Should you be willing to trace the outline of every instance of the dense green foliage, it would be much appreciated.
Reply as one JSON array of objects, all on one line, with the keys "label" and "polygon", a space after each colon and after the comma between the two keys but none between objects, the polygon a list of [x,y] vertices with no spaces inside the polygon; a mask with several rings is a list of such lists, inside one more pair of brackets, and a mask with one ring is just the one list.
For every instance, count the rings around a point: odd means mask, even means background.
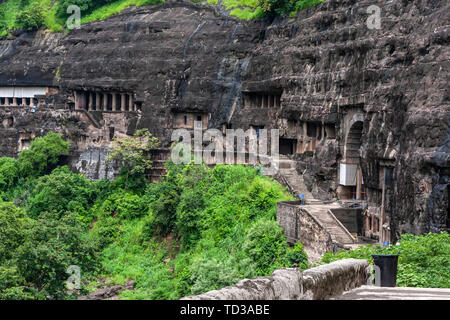
[{"label": "dense green foliage", "polygon": [[399,259],[397,281],[397,286],[414,287],[450,288],[450,236],[446,231],[439,234],[431,233],[420,236],[416,236],[409,234],[403,234],[398,245],[393,245],[384,247],[376,245],[370,245],[361,247],[355,250],[349,251],[344,250],[336,254],[328,253],[323,256],[322,263],[327,263],[346,258],[367,259],[370,263],[372,260],[372,254],[399,254]]},{"label": "dense green foliage", "polygon": [[[8,0],[0,5],[0,36],[4,36],[8,34],[8,30],[22,29],[27,30],[34,30],[42,27],[54,31],[61,31],[66,28],[65,24],[68,17],[71,16],[72,12],[66,12],[70,5],[75,5],[80,8],[81,18],[81,22],[85,23],[93,21],[102,20],[120,12],[129,7],[134,6],[152,5],[165,2],[164,0],[57,0]],[[249,20],[269,16],[279,15],[284,16],[289,15],[295,15],[298,10],[302,10],[319,4],[326,0],[223,0],[221,4],[226,10],[230,10],[230,15],[237,17],[244,20]],[[194,2],[200,2],[205,5],[219,5],[218,0],[191,0]]]},{"label": "dense green foliage", "polygon": [[[308,268],[307,257],[300,242],[290,249],[275,219],[277,201],[293,199],[283,187],[269,178],[261,176],[257,168],[238,166],[219,165],[212,169],[202,165],[175,165],[169,161],[167,177],[161,183],[149,183],[138,173],[125,177],[127,169],[114,181],[90,181],[82,175],[71,172],[66,166],[58,166],[60,156],[66,154],[70,144],[64,142],[59,135],[50,133],[33,141],[30,148],[21,152],[18,159],[0,157],[0,299],[69,299],[101,286],[98,280],[101,276],[112,283],[121,284],[131,279],[135,281],[135,290],[121,292],[121,299],[174,299],[234,284],[241,279],[271,274],[272,270],[285,266],[297,266],[303,269]],[[398,245],[388,247],[370,246],[323,256],[322,264],[348,257],[370,259],[373,253],[396,253],[400,255],[398,284],[404,286],[449,287],[449,234],[443,233],[420,236],[404,235]],[[67,268],[74,265],[80,267],[82,288],[71,293],[66,286]]]},{"label": "dense green foliage", "polygon": [[[30,148],[21,152],[18,159],[0,157],[0,299],[25,299],[72,298],[66,287],[67,268],[73,264],[81,268],[82,289],[73,293],[85,294],[97,287],[97,279],[101,276],[115,283],[122,283],[133,278],[136,290],[121,293],[123,299],[176,299],[186,295],[195,294],[233,284],[243,278],[269,274],[276,268],[296,265],[307,269],[307,257],[300,244],[290,249],[275,219],[277,201],[292,199],[282,186],[270,179],[260,175],[258,170],[250,167],[221,165],[211,169],[203,165],[175,165],[169,161],[167,178],[159,183],[149,183],[142,179],[143,170],[139,170],[130,176],[127,169],[114,181],[90,181],[82,175],[71,172],[66,166],[58,166],[60,156],[67,153],[69,146],[58,134],[50,133],[33,141]],[[142,150],[143,143],[132,143],[133,147],[126,148],[129,152]]]}]

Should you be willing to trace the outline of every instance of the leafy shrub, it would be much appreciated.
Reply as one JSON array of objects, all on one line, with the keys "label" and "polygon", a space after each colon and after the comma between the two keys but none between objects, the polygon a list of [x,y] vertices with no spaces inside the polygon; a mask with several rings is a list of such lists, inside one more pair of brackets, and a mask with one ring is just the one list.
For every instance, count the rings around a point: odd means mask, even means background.
[{"label": "leafy shrub", "polygon": [[6,157],[0,157],[0,192],[5,191],[13,186],[17,181],[20,175],[18,163],[17,159]]},{"label": "leafy shrub", "polygon": [[294,9],[295,5],[295,1],[293,0],[260,0],[258,4],[261,6],[263,12],[268,15],[276,15],[285,16]]},{"label": "leafy shrub", "polygon": [[33,220],[25,230],[26,240],[17,251],[17,264],[19,272],[27,282],[31,286],[42,292],[43,291],[55,298],[65,296],[66,282],[68,275],[65,270],[71,265],[75,265],[79,266],[83,273],[88,273],[96,270],[97,265],[97,261],[93,243],[89,241],[86,235],[86,226],[77,220],[75,215],[71,214],[64,215],[61,219],[57,219],[54,214],[46,213],[42,213],[37,220]]},{"label": "leafy shrub", "polygon": [[28,214],[32,217],[37,217],[43,212],[51,212],[58,216],[71,212],[76,213],[78,218],[89,224],[93,218],[89,216],[89,208],[93,203],[97,195],[95,184],[91,183],[85,176],[71,172],[68,167],[64,166],[56,169],[49,175],[40,177],[36,180],[29,199],[27,209]]},{"label": "leafy shrub", "polygon": [[150,205],[150,211],[153,219],[149,220],[150,224],[146,227],[162,235],[167,235],[174,230],[176,218],[176,212],[179,201],[179,191],[177,186],[166,181],[151,187],[150,186],[146,195],[147,197],[156,199]]},{"label": "leafy shrub", "polygon": [[26,216],[23,210],[19,208],[17,208],[14,204],[6,202],[0,202],[0,265],[8,260],[12,259],[13,254],[16,250],[24,241],[25,236],[24,233],[24,229],[28,222],[27,221]]},{"label": "leafy shrub", "polygon": [[42,138],[37,138],[32,141],[29,149],[26,149],[20,152],[19,157],[20,167],[20,171],[23,176],[38,176],[49,172],[56,167],[61,155],[68,155],[70,143],[63,140],[60,134],[49,132]]},{"label": "leafy shrub", "polygon": [[194,259],[190,268],[191,272],[191,279],[192,285],[189,293],[194,295],[236,284],[241,279],[241,275],[235,266],[232,259],[215,255],[211,257],[205,257]]},{"label": "leafy shrub", "polygon": [[307,269],[309,267],[307,254],[303,249],[303,244],[298,242],[299,243],[296,243],[294,247],[288,249],[286,253],[286,259],[289,266],[296,266],[303,270]]},{"label": "leafy shrub", "polygon": [[[32,300],[38,297],[39,293],[32,289],[26,286],[26,282],[25,280],[18,271],[16,266],[12,266],[0,265],[0,300]],[[41,298],[45,298],[42,295]]]},{"label": "leafy shrub", "polygon": [[273,16],[278,15],[284,17],[292,12],[296,12],[310,7],[316,6],[326,0],[265,0],[258,0],[258,5],[266,15]]},{"label": "leafy shrub", "polygon": [[99,209],[99,215],[105,215],[114,217],[116,216],[120,219],[129,220],[141,217],[147,213],[148,208],[143,198],[139,196],[132,193],[121,190],[119,190],[112,194],[104,201]]},{"label": "leafy shrub", "polygon": [[253,260],[258,269],[257,271],[258,275],[265,275],[269,274],[274,270],[283,266],[285,256],[287,248],[287,243],[281,228],[276,221],[263,219],[256,222],[250,229],[248,233],[246,242],[244,244],[243,250],[246,252],[247,256]]},{"label": "leafy shrub", "polygon": [[336,254],[328,253],[322,257],[322,263],[327,263],[338,260],[348,258],[367,259],[371,264],[372,260],[372,254],[399,254],[399,259],[397,281],[397,286],[415,287],[446,288],[450,288],[450,261],[448,258],[450,254],[450,235],[445,231],[440,233],[430,233],[423,235],[416,236],[411,234],[406,234],[402,235],[398,245],[393,245],[385,247],[370,245],[361,247],[357,249],[349,251],[344,250]]},{"label": "leafy shrub", "polygon": [[38,1],[32,3],[23,10],[18,12],[15,17],[15,24],[17,28],[25,30],[32,30],[37,29],[43,26],[45,22],[44,9]]}]

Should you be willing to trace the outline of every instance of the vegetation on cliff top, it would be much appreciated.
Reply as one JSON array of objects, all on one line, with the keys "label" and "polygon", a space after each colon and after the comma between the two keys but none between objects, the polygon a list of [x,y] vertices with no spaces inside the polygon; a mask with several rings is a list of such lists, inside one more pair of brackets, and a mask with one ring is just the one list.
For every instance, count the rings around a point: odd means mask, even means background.
[{"label": "vegetation on cliff top", "polygon": [[18,158],[0,157],[0,299],[25,299],[72,298],[66,288],[67,269],[71,264],[81,268],[82,289],[78,294],[85,294],[99,286],[98,279],[102,277],[114,284],[121,284],[130,279],[135,280],[135,290],[120,293],[122,299],[174,299],[234,284],[243,278],[270,275],[273,270],[285,266],[297,265],[304,269],[308,267],[307,258],[300,244],[290,249],[276,221],[276,202],[293,199],[281,185],[259,173],[257,168],[221,165],[211,169],[203,165],[176,165],[169,162],[167,178],[161,183],[149,183],[143,177],[142,170],[132,171],[126,168],[116,180],[90,181],[82,175],[71,172],[66,166],[58,166],[59,156],[67,153],[69,146],[58,134],[50,133],[44,137],[33,140],[30,149],[21,152]]},{"label": "vegetation on cliff top", "polygon": [[[18,29],[31,30],[43,27],[52,31],[63,31],[65,27],[65,21],[71,15],[67,13],[67,8],[71,5],[77,5],[81,11],[81,23],[85,23],[93,21],[102,20],[120,12],[129,7],[134,6],[152,5],[165,2],[165,0],[71,0],[8,0],[0,4],[0,36],[4,36],[8,34],[7,30],[14,30]],[[200,2],[205,5],[220,5],[230,12],[230,14],[244,20],[249,20],[259,18],[264,16],[277,15],[285,16],[289,14],[294,15],[300,10],[317,5],[326,0],[215,0],[191,0],[194,2]]]}]

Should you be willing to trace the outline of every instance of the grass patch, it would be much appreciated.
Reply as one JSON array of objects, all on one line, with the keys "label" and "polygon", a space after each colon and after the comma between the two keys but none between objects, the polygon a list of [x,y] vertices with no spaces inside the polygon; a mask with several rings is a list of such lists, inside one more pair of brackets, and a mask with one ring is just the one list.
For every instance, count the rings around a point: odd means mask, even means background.
[{"label": "grass patch", "polygon": [[145,5],[153,5],[166,2],[164,0],[121,0],[105,5],[99,8],[95,9],[89,14],[81,18],[81,23],[85,23],[95,21],[103,20],[111,16],[119,13],[128,8],[133,6],[138,7]]},{"label": "grass patch", "polygon": [[[0,4],[0,36],[8,36],[8,30],[45,28],[53,32],[59,32],[64,31],[66,20],[65,5],[66,7],[68,2],[48,0],[9,0]],[[260,18],[271,13],[272,15],[276,5],[286,5],[286,2],[277,2],[274,0],[223,0],[221,4],[226,10],[230,11],[230,15],[238,18],[242,20],[250,20]],[[117,14],[128,8],[133,6],[138,7],[146,5],[153,5],[166,2],[164,0],[118,0],[99,6],[91,3],[87,8],[82,9],[81,23],[85,23],[102,20]],[[299,0],[294,3],[289,3],[290,17],[295,17],[298,11],[317,5],[326,0]],[[196,3],[200,2],[205,5],[219,5],[219,0],[190,0]]]}]

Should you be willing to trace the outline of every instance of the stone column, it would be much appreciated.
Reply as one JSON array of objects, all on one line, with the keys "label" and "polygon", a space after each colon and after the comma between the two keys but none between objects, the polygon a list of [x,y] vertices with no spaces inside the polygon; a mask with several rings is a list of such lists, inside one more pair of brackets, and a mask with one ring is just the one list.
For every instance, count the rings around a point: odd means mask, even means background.
[{"label": "stone column", "polygon": [[103,93],[103,98],[104,96],[103,103],[103,109],[101,110],[106,111],[107,111],[108,98],[108,94],[107,93]]},{"label": "stone column", "polygon": [[78,109],[78,101],[79,99],[77,91],[74,91],[74,97],[75,109]]},{"label": "stone column", "polygon": [[130,96],[129,102],[129,106],[128,110],[131,111],[135,111],[133,110],[134,108],[133,94],[132,96],[130,93],[129,98]]},{"label": "stone column", "polygon": [[97,111],[102,109],[102,106],[100,104],[101,99],[100,98],[100,94],[102,94],[97,92],[95,93],[96,101],[96,109]]},{"label": "stone column", "polygon": [[13,99],[13,106],[17,106],[17,100],[14,96]]},{"label": "stone column", "polygon": [[117,100],[116,102],[117,98],[116,93],[112,93],[112,111],[116,111],[117,107],[117,102],[116,104]]},{"label": "stone column", "polygon": [[122,93],[121,96],[121,111],[123,112],[125,111],[126,95]]},{"label": "stone column", "polygon": [[93,93],[91,92],[89,92],[89,98],[88,111],[92,111],[93,109]]}]

